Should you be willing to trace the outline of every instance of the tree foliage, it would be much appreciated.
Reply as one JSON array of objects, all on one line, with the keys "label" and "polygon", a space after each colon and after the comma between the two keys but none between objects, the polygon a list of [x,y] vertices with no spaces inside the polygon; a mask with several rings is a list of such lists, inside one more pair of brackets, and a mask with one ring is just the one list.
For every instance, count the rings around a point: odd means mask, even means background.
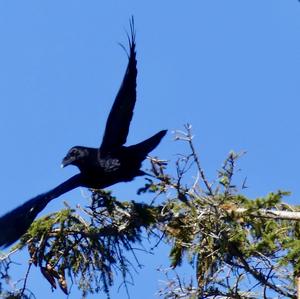
[{"label": "tree foliage", "polygon": [[[215,180],[211,182],[207,179],[194,146],[191,128],[188,124],[183,132],[177,132],[175,139],[186,142],[188,146],[187,154],[179,156],[175,164],[175,171],[171,171],[167,161],[151,158],[151,175],[146,180],[145,185],[138,190],[139,194],[151,193],[154,200],[148,204],[119,201],[110,192],[101,190],[92,190],[89,205],[85,208],[80,207],[74,208],[69,207],[36,220],[17,245],[1,258],[1,294],[3,298],[35,298],[26,287],[28,276],[32,266],[38,267],[42,275],[52,288],[59,286],[64,293],[68,294],[71,284],[76,284],[84,296],[95,293],[104,292],[109,298],[109,292],[114,283],[116,274],[121,274],[125,289],[132,278],[132,273],[139,265],[137,250],[147,251],[144,244],[145,238],[155,243],[162,241],[170,246],[170,268],[163,271],[166,278],[165,284],[157,293],[163,298],[297,298],[297,285],[300,269],[300,231],[299,227],[300,211],[298,207],[285,204],[282,199],[290,194],[280,190],[255,199],[247,198],[243,193],[245,181],[238,188],[234,182],[237,161],[241,155],[231,152],[226,159]],[[7,282],[11,281],[10,272],[13,262],[13,253],[23,248],[29,252],[29,265],[22,287],[7,291]],[[174,272],[186,261],[191,264],[194,272],[190,278],[181,277]]]}]

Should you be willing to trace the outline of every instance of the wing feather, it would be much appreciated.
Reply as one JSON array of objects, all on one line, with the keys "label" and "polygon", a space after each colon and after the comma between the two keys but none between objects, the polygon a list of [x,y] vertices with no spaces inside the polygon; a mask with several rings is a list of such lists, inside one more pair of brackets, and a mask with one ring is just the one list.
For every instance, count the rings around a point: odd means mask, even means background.
[{"label": "wing feather", "polygon": [[135,38],[134,21],[132,17],[130,24],[130,37],[128,34],[129,48],[129,59],[126,71],[122,83],[108,117],[101,146],[100,147],[100,152],[106,152],[116,148],[118,148],[125,144],[129,130],[130,123],[133,115],[133,110],[135,105],[136,99],[136,89],[137,67],[135,43]]},{"label": "wing feather", "polygon": [[36,217],[45,207],[52,199],[56,198],[65,193],[69,191],[82,185],[82,178],[81,174],[77,174],[55,188],[45,193],[39,195],[27,201],[18,207],[4,215],[0,219],[0,247],[7,247],[17,241],[28,229]]}]

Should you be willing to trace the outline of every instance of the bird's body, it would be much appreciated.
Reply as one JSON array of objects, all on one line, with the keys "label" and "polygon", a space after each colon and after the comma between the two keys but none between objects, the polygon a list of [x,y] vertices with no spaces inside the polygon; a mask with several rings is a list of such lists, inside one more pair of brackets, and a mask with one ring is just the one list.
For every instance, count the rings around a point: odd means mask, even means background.
[{"label": "bird's body", "polygon": [[[80,146],[76,146],[72,148],[64,159],[62,165],[63,166],[71,164],[71,163],[79,168],[82,180],[80,186],[96,189],[104,188],[119,182],[125,182],[133,180],[137,176],[146,174],[140,170],[142,164],[149,152],[153,150],[164,135],[165,135],[166,131],[160,131],[160,132],[146,140],[138,144],[126,147],[125,145],[114,149],[109,152],[102,153],[100,149]],[[70,163],[73,154],[78,157]]]},{"label": "bird's body", "polygon": [[71,148],[65,157],[62,162],[62,166],[73,165],[78,167],[80,172],[48,192],[39,195],[29,200],[23,204],[0,218],[0,246],[6,247],[18,240],[27,230],[39,212],[43,210],[48,203],[53,199],[79,186],[96,189],[101,189],[120,182],[127,182],[132,180],[137,176],[146,174],[140,169],[143,161],[146,157],[159,143],[166,133],[166,130],[161,131],[149,138],[137,144],[129,146],[125,146],[131,120],[136,100],[136,84],[137,70],[136,66],[135,37],[133,19],[131,25],[131,35],[129,38],[129,59],[124,78],[108,117],[101,145],[99,148],[93,148],[82,146],[76,146]]}]

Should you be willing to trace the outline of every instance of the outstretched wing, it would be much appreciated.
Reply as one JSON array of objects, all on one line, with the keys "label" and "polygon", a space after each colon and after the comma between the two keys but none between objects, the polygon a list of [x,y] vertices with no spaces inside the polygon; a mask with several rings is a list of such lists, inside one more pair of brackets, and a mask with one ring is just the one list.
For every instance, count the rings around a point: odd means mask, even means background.
[{"label": "outstretched wing", "polygon": [[1,217],[0,218],[0,247],[6,247],[12,244],[20,238],[28,229],[36,217],[45,207],[52,199],[56,198],[65,193],[69,191],[82,185],[82,181],[81,174],[77,174],[55,188],[45,193],[39,195],[29,200],[22,205],[9,212]]},{"label": "outstretched wing", "polygon": [[129,45],[130,48],[128,65],[126,71],[124,78],[115,100],[108,117],[101,146],[100,147],[100,152],[106,152],[112,149],[120,147],[125,144],[129,130],[130,123],[133,115],[133,110],[135,105],[136,99],[136,88],[137,66],[135,44],[135,40],[134,19],[132,18],[130,23],[131,35],[128,35]]}]

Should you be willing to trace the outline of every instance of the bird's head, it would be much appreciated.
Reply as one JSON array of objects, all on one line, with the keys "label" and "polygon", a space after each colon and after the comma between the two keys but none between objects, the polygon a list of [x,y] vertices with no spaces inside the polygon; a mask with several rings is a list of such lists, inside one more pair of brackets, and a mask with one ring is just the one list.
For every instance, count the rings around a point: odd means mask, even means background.
[{"label": "bird's head", "polygon": [[86,148],[79,146],[75,146],[70,149],[67,154],[63,159],[61,165],[62,168],[69,165],[74,165],[78,167],[79,167],[86,158],[88,155],[88,151]]}]

